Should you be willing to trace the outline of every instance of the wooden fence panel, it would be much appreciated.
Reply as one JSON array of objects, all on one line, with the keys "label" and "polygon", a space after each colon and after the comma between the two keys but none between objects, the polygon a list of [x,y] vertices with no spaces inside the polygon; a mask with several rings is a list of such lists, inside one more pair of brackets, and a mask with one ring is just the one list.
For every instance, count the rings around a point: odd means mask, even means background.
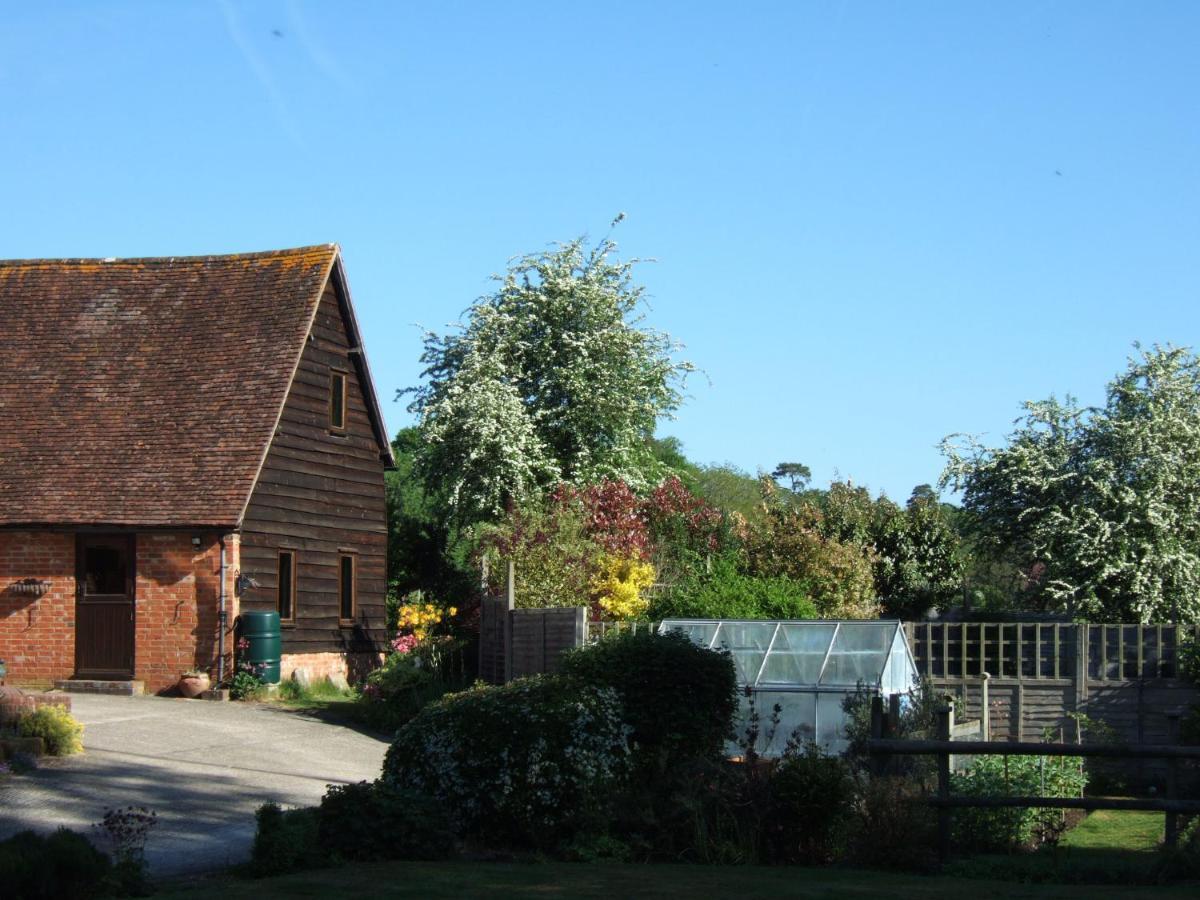
[{"label": "wooden fence panel", "polygon": [[495,597],[485,597],[481,603],[479,653],[479,677],[487,683],[500,684],[506,680],[506,664],[508,653],[508,606],[505,598]]},{"label": "wooden fence panel", "polygon": [[562,653],[583,644],[587,636],[586,607],[538,609],[509,609],[504,599],[488,598],[482,602],[480,632],[480,677],[486,681],[498,684],[517,678],[557,671]]}]

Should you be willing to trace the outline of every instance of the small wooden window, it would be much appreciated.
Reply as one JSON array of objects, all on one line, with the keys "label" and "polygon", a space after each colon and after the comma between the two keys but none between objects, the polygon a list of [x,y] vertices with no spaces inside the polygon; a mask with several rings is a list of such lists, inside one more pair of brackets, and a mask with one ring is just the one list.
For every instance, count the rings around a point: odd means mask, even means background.
[{"label": "small wooden window", "polygon": [[346,431],[346,402],[347,380],[346,373],[334,370],[330,375],[330,394],[329,399],[330,429],[339,432]]},{"label": "small wooden window", "polygon": [[356,595],[357,591],[356,576],[356,558],[352,555],[339,555],[339,618],[343,623],[354,622],[356,611]]},{"label": "small wooden window", "polygon": [[277,607],[281,621],[294,621],[295,615],[296,580],[296,554],[292,551],[280,551],[278,559],[278,584]]}]

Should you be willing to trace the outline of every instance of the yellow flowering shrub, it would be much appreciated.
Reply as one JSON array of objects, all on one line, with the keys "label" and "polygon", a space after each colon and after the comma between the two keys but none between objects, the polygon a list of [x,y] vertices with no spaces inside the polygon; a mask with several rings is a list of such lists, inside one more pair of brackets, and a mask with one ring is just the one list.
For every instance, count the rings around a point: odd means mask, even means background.
[{"label": "yellow flowering shrub", "polygon": [[600,609],[609,617],[619,620],[631,620],[644,616],[649,606],[649,600],[642,594],[654,584],[656,574],[653,565],[633,557],[606,554],[600,557],[591,579],[591,589]]},{"label": "yellow flowering shrub", "polygon": [[457,615],[457,608],[451,607],[444,609],[427,602],[418,601],[402,604],[398,610],[398,630],[415,636],[418,642],[423,641],[429,636],[431,630],[453,616]]}]

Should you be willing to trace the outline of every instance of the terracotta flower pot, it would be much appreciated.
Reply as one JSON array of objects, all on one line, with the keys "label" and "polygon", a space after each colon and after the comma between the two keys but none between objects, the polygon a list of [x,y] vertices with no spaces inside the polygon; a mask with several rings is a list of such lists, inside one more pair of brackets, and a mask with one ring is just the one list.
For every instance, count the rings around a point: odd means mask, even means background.
[{"label": "terracotta flower pot", "polygon": [[178,688],[182,696],[189,698],[195,698],[210,688],[211,684],[210,677],[206,674],[200,674],[196,675],[185,675],[181,677],[178,683]]}]

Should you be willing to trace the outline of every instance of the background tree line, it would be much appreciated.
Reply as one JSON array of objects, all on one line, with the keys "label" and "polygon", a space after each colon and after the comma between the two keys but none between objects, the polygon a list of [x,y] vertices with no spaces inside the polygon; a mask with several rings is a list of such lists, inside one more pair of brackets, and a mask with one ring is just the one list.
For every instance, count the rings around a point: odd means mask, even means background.
[{"label": "background tree line", "polygon": [[958,606],[983,615],[1025,611],[1108,620],[1196,620],[1200,556],[1197,507],[1200,502],[1200,385],[1196,358],[1184,349],[1156,347],[1141,354],[1110,384],[1105,407],[1081,410],[1073,400],[1030,402],[1005,446],[987,449],[972,438],[952,434],[941,445],[948,461],[937,486],[960,494],[962,506],[943,503],[932,484],[917,485],[903,505],[844,481],[813,488],[809,467],[793,459],[754,475],[729,464],[703,465],[688,459],[678,438],[655,436],[656,428],[678,408],[691,366],[670,337],[645,325],[642,288],[632,280],[637,261],[618,261],[611,240],[590,247],[582,238],[516,261],[448,334],[426,334],[422,385],[407,391],[419,423],[396,436],[397,471],[388,475],[390,581],[398,594],[418,589],[459,604],[477,592],[483,557],[518,561],[519,599],[532,605],[590,602],[603,615],[792,615],[913,617]]}]

